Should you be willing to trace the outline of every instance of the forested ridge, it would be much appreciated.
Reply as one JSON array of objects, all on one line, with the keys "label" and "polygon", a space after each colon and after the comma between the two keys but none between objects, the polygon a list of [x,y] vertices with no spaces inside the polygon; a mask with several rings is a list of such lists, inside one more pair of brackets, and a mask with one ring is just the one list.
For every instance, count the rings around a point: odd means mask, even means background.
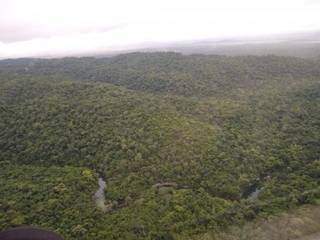
[{"label": "forested ridge", "polygon": [[[257,218],[276,214],[304,204],[318,204],[320,196],[320,64],[318,60],[270,56],[249,56],[235,57],[195,55],[186,56],[178,53],[131,53],[108,58],[22,59],[0,61],[0,229],[26,224],[40,226],[57,231],[67,239],[182,239],[195,238],[208,231],[221,232],[231,225],[239,225]],[[106,181],[106,203],[108,211],[104,213],[95,207],[93,196],[98,187],[98,175]]]}]

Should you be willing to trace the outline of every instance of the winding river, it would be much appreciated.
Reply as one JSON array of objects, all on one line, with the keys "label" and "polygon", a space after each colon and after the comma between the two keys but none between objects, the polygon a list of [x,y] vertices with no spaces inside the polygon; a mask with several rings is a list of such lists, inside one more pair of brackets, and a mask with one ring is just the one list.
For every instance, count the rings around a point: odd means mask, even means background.
[{"label": "winding river", "polygon": [[99,178],[98,181],[99,188],[98,189],[95,193],[94,197],[96,204],[96,206],[104,212],[106,212],[107,209],[105,203],[105,194],[106,182],[101,178]]}]

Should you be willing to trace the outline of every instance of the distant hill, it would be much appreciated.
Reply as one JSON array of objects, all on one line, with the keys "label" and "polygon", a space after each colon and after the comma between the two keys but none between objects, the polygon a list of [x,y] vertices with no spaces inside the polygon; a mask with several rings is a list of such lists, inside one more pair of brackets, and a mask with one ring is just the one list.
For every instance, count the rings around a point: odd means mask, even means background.
[{"label": "distant hill", "polygon": [[93,53],[90,55],[103,57],[134,52],[160,52],[176,52],[186,54],[224,55],[233,56],[257,55],[261,56],[268,55],[287,56],[309,58],[320,58],[320,31],[306,31],[304,32],[296,32],[284,34],[275,34],[252,37],[240,37],[218,38],[193,40],[162,43],[157,43],[149,42],[132,46],[128,46],[126,50],[120,51],[122,50],[114,51],[110,50],[106,52],[99,52]]},{"label": "distant hill", "polygon": [[318,58],[320,55],[320,34],[319,30],[314,32],[307,32],[286,34],[268,35],[257,37],[242,37],[222,39],[211,39],[195,41],[190,41],[170,43],[163,45],[160,44],[152,47],[153,46],[143,49],[146,51],[174,51],[186,54],[210,54],[234,56],[253,55],[266,55],[289,56],[309,58]]},{"label": "distant hill", "polygon": [[[102,58],[137,52],[143,52],[147,53],[154,52],[172,52],[181,53],[187,55],[195,54],[214,55],[239,56],[254,55],[259,56],[272,55],[320,59],[320,30],[317,31],[305,31],[288,33],[253,36],[240,36],[220,38],[197,39],[181,41],[157,42],[146,42],[118,47],[114,50],[112,47],[106,50],[104,49],[77,54],[64,53],[62,52],[57,55],[37,55],[38,57],[52,59],[52,58],[71,57],[95,57]],[[0,56],[0,60],[4,58]]]}]

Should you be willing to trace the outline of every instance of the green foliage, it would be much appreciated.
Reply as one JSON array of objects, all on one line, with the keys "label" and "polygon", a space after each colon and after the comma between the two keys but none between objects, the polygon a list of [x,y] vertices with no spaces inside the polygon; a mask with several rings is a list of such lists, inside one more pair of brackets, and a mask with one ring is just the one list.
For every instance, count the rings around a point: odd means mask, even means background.
[{"label": "green foliage", "polygon": [[[200,234],[207,231],[218,231],[228,226],[250,220],[259,215],[270,215],[302,204],[319,202],[320,193],[319,187],[320,165],[320,78],[319,63],[312,60],[269,56],[261,57],[184,56],[176,53],[134,53],[105,59],[85,58],[72,58],[48,60],[26,59],[0,61],[0,101],[7,111],[1,111],[0,126],[0,181],[4,183],[0,187],[0,229],[25,224],[40,226],[58,231],[67,239],[173,239]],[[93,196],[98,187],[97,180],[98,174],[106,180],[106,203],[109,211],[104,214],[94,206]]]},{"label": "green foliage", "polygon": [[79,230],[90,229],[95,225],[95,216],[99,218],[99,214],[95,208],[92,196],[96,188],[96,182],[97,178],[94,174],[89,178],[82,173],[89,170],[83,168],[69,167],[42,167],[23,165],[16,165],[2,162],[0,172],[0,182],[1,180],[0,190],[1,194],[0,203],[1,229],[28,224],[54,230],[61,233],[67,238],[78,238]]}]

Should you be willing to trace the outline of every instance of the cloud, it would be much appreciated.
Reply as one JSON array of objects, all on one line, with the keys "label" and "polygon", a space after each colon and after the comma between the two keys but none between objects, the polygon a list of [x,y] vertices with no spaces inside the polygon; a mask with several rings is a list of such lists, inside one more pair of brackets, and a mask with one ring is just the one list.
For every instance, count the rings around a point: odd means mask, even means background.
[{"label": "cloud", "polygon": [[63,29],[47,28],[41,24],[37,25],[38,24],[28,25],[20,25],[10,25],[0,26],[0,33],[1,31],[0,40],[4,43],[8,43],[22,41],[26,41],[39,38],[49,38],[53,37],[69,35],[78,34],[88,34],[98,32],[102,32],[100,33],[112,31],[116,29],[120,29],[125,27],[125,24],[120,24],[108,26],[82,26],[77,28]]},{"label": "cloud", "polygon": [[148,42],[162,42],[211,38],[221,38],[225,37],[258,35],[307,30],[320,28],[320,5],[307,5],[305,0],[264,0],[259,1],[253,0],[164,0],[160,1],[140,0],[133,1],[129,0],[54,0],[1,0],[0,17],[0,57],[38,56],[71,54],[127,48]]},{"label": "cloud", "polygon": [[320,1],[318,0],[305,0],[305,4],[308,5],[319,5],[320,3]]},{"label": "cloud", "polygon": [[119,6],[114,5],[108,8],[106,2],[98,0],[86,0],[82,1],[68,0],[69,1],[57,0],[53,1],[47,0],[2,0],[0,11],[0,41],[5,42],[9,42],[29,40],[35,38],[54,37],[56,36],[71,35],[79,33],[104,32],[122,27],[126,24],[124,16],[117,16],[117,11],[119,11]]}]

